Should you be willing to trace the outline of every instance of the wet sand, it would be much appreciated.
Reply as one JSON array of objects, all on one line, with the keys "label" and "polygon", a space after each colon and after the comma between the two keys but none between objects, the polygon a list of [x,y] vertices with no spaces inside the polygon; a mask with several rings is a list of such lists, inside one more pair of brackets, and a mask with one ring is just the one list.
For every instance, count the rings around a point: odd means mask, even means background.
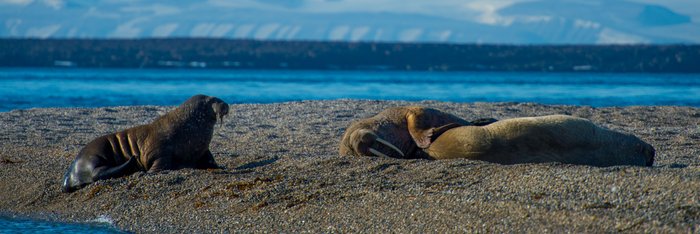
[{"label": "wet sand", "polygon": [[[0,113],[0,213],[57,221],[86,222],[102,217],[121,230],[141,233],[200,232],[406,232],[411,233],[440,232],[700,232],[700,109],[689,107],[624,107],[594,108],[583,106],[560,106],[520,103],[461,103],[339,100],[260,104],[232,105],[230,114],[215,131],[211,149],[217,161],[225,169],[207,170],[186,169],[153,173],[140,172],[123,178],[100,181],[70,194],[60,193],[60,183],[67,167],[81,148],[93,138],[150,121],[174,107],[148,106],[92,108],[58,108],[19,110]],[[657,148],[656,162],[652,168],[627,166],[605,168],[559,164],[501,165],[469,160],[411,160],[338,156],[337,144],[346,126],[353,120],[370,116],[388,107],[412,104],[433,107],[467,119],[490,117],[500,119],[551,114],[566,114],[586,118],[601,126],[635,135]]]}]

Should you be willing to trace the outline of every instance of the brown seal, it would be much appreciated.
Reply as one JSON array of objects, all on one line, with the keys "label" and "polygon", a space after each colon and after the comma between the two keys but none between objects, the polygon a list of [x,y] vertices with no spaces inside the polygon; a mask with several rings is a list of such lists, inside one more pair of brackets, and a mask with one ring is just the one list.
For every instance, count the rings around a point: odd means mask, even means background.
[{"label": "brown seal", "polygon": [[372,117],[353,122],[346,130],[339,145],[339,154],[346,156],[377,156],[401,158],[420,158],[425,157],[424,152],[416,149],[425,148],[429,146],[432,137],[441,134],[435,131],[436,127],[443,126],[439,131],[444,131],[450,128],[444,126],[455,127],[473,125],[483,125],[496,121],[492,119],[481,119],[473,123],[439,110],[417,106],[406,106],[389,108]]},{"label": "brown seal", "polygon": [[556,162],[571,164],[599,166],[629,165],[653,166],[655,151],[653,147],[635,136],[614,131],[600,127],[586,119],[563,115],[552,115],[550,116],[518,118],[502,120],[486,126],[467,126],[448,129],[435,139],[425,151],[432,159],[466,158],[504,164]]},{"label": "brown seal", "polygon": [[78,154],[66,173],[62,187],[64,192],[72,192],[98,180],[120,177],[131,174],[137,171],[154,171],[175,169],[187,167],[198,168],[214,168],[218,167],[209,149],[209,145],[213,135],[213,130],[217,120],[221,121],[229,110],[228,104],[219,98],[202,95],[195,95],[187,100],[175,109],[158,118],[149,124],[134,127],[115,133],[99,137],[87,144]]}]

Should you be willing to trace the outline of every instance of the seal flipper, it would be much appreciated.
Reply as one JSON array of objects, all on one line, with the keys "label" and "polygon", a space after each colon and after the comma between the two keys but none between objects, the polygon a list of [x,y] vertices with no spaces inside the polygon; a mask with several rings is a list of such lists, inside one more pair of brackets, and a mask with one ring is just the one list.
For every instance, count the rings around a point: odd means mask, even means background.
[{"label": "seal flipper", "polygon": [[131,174],[139,170],[138,163],[136,157],[133,157],[126,162],[118,166],[109,168],[105,166],[99,167],[92,169],[93,162],[87,161],[79,158],[73,161],[65,175],[62,186],[62,191],[66,193],[70,193],[98,180],[109,179]]},{"label": "seal flipper", "polygon": [[76,158],[71,164],[64,177],[62,185],[62,192],[66,193],[70,193],[75,191],[79,189],[92,182],[93,181],[86,182],[82,181],[81,174],[79,169],[76,165],[78,161]]},{"label": "seal flipper", "polygon": [[433,128],[430,129],[431,133],[430,137],[430,141],[431,143],[435,141],[438,137],[448,130],[450,130],[450,129],[462,126],[462,125],[455,123],[451,123],[439,127]]},{"label": "seal flipper", "polygon": [[128,161],[118,166],[109,168],[106,167],[96,168],[97,173],[93,174],[93,181],[115,178],[127,175],[133,174],[139,170],[139,166],[136,157],[131,157]]},{"label": "seal flipper", "polygon": [[423,149],[428,148],[433,141],[439,136],[446,131],[453,128],[457,127],[464,126],[464,124],[452,122],[438,127],[429,126],[432,124],[425,121],[422,116],[418,116],[415,114],[409,114],[407,117],[407,126],[409,133],[414,141],[418,147]]},{"label": "seal flipper", "polygon": [[202,156],[199,161],[196,162],[195,168],[200,169],[218,169],[222,168],[215,162],[213,155],[209,149],[207,149]]},{"label": "seal flipper", "polygon": [[641,147],[643,148],[642,150],[645,160],[645,166],[651,167],[653,165],[656,152],[653,146],[652,146],[648,144],[645,144]]},{"label": "seal flipper", "polygon": [[433,131],[424,123],[423,115],[419,116],[415,113],[408,114],[406,119],[407,123],[407,128],[413,140],[419,148],[427,148],[431,143],[431,139]]}]

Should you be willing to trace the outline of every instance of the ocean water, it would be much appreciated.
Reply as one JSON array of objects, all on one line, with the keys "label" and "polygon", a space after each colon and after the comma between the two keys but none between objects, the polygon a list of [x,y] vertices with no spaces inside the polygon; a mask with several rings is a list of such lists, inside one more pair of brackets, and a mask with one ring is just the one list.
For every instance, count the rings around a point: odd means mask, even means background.
[{"label": "ocean water", "polygon": [[19,218],[13,218],[5,216],[0,216],[0,233],[47,233],[66,234],[83,233],[106,234],[111,234],[124,233],[111,226],[111,224],[102,222],[97,219],[95,222],[78,224],[74,223],[66,223],[45,221]]},{"label": "ocean water", "polygon": [[192,95],[200,93],[219,97],[230,103],[265,103],[304,100],[362,99],[385,100],[432,100],[462,102],[534,102],[548,104],[588,105],[594,106],[665,105],[700,106],[700,74],[582,73],[462,72],[349,71],[224,70],[74,69],[27,68],[0,68],[0,111],[41,107],[87,107],[137,105],[177,105]]}]

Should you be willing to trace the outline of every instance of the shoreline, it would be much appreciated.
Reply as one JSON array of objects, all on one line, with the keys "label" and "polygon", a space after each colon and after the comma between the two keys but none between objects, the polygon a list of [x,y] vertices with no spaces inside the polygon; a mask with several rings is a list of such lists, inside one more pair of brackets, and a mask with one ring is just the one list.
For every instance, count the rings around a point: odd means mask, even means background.
[{"label": "shoreline", "polygon": [[[175,106],[141,106],[82,108],[38,108],[0,112],[0,143],[5,150],[0,154],[0,175],[5,181],[0,186],[0,213],[32,218],[39,216],[62,222],[83,222],[103,216],[110,218],[119,230],[139,233],[196,231],[205,232],[239,231],[332,232],[462,232],[467,231],[510,232],[514,231],[589,232],[690,232],[700,230],[700,136],[700,108],[676,106],[646,106],[604,107],[549,105],[530,103],[473,103],[348,100],[252,104],[233,104],[222,126],[217,125],[210,148],[218,164],[226,168],[214,170],[185,169],[155,173],[140,172],[125,177],[101,181],[70,194],[60,193],[60,180],[68,165],[83,146],[93,138],[137,125],[148,123]],[[466,119],[489,117],[500,119],[551,114],[566,114],[586,118],[603,127],[632,134],[653,145],[657,150],[656,162],[652,168],[622,166],[604,168],[556,164],[501,165],[469,160],[412,160],[341,157],[337,155],[337,144],[344,129],[353,120],[373,115],[389,106],[421,105],[440,109]]]},{"label": "shoreline", "polygon": [[[4,224],[0,230],[16,232],[20,230],[25,231],[30,231],[23,228],[30,228],[31,232],[54,232],[59,229],[61,233],[74,232],[78,232],[93,233],[97,232],[102,233],[123,233],[123,231],[118,229],[113,223],[114,222],[105,217],[98,217],[93,220],[90,220],[82,222],[74,222],[56,221],[36,215],[28,216],[16,216],[18,215],[0,213],[0,224]],[[13,227],[9,229],[8,227]]]}]

